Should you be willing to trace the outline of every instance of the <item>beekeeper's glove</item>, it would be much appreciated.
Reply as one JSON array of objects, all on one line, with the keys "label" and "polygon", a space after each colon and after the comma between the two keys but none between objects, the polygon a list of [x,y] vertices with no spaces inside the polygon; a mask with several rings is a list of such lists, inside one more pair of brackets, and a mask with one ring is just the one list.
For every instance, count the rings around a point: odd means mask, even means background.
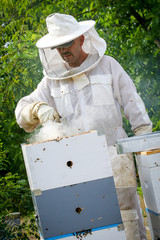
[{"label": "beekeeper's glove", "polygon": [[37,112],[37,116],[40,121],[41,124],[49,120],[51,120],[56,122],[60,122],[60,118],[58,113],[57,112],[54,108],[49,106],[45,104],[41,105],[40,105],[38,110]]},{"label": "beekeeper's glove", "polygon": [[136,136],[139,135],[148,134],[146,133],[151,133],[152,131],[152,125],[143,125],[137,128],[133,131]]},{"label": "beekeeper's glove", "polygon": [[27,132],[32,132],[35,128],[49,119],[55,121],[60,122],[60,119],[58,114],[54,108],[50,107],[44,102],[36,102],[29,104],[21,110],[21,127]]}]

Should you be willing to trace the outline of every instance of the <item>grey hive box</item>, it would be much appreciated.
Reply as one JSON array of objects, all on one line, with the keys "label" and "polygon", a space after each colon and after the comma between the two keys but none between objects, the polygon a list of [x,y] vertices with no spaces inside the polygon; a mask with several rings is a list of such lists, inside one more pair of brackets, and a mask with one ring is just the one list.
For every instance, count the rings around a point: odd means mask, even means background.
[{"label": "grey hive box", "polygon": [[74,235],[78,232],[82,232],[87,230],[92,233],[87,235],[86,239],[104,239],[112,233],[112,239],[125,239],[124,231],[119,231],[118,228],[122,221],[113,178],[111,164],[109,158],[105,136],[98,136],[96,131],[86,133],[65,138],[31,144],[22,144],[22,149],[27,173],[38,223],[42,239],[57,239],[61,238],[72,239],[78,239]]}]

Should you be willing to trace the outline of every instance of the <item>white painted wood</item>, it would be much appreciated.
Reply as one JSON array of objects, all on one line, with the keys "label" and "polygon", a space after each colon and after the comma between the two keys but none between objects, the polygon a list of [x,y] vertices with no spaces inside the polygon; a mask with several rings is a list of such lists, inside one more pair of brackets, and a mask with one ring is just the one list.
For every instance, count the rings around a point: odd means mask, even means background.
[{"label": "white painted wood", "polygon": [[[88,133],[82,134],[62,139],[59,141],[54,140],[50,141],[25,145],[24,143],[22,146],[23,154],[30,185],[31,190],[35,190],[39,189],[42,191],[54,188],[56,188],[79,183],[103,178],[112,176],[112,170],[108,152],[106,140],[104,135],[98,136],[96,131]],[[73,166],[66,166],[70,164]]]},{"label": "white painted wood", "polygon": [[[140,179],[144,196],[147,208],[155,212],[160,214],[160,167],[159,163],[160,159],[160,153],[156,154],[144,155],[137,155],[138,171],[139,171]],[[146,160],[146,164],[145,162]]]},{"label": "white painted wood", "polygon": [[145,155],[141,154],[143,155],[137,155],[137,162],[139,166],[143,167],[152,168],[160,166],[160,153],[155,153],[155,155],[153,150],[153,154]]},{"label": "white painted wood", "polygon": [[[160,237],[160,228],[159,230],[160,222],[160,153],[155,153],[154,149],[158,150],[160,147],[160,132],[153,132],[155,133],[146,134],[120,140],[117,141],[117,148],[119,153],[135,152],[139,152],[136,156],[137,163],[139,175],[145,202],[147,210],[148,208],[149,212],[147,211],[147,215],[149,220],[149,225],[152,239],[159,239],[156,237]],[[142,155],[148,150],[152,151],[147,155]],[[153,155],[152,153],[153,150]]]},{"label": "white painted wood", "polygon": [[160,147],[160,132],[155,132],[147,134],[132,137],[118,140],[117,143],[117,147],[118,153],[122,154],[123,153],[134,152],[138,152],[147,150],[151,149],[158,148]]}]

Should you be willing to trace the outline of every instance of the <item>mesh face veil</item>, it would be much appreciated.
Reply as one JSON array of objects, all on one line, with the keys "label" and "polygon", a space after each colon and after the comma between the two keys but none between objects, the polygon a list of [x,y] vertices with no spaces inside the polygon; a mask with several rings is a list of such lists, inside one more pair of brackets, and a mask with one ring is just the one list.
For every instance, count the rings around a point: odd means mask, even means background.
[{"label": "mesh face veil", "polygon": [[[67,63],[63,61],[56,48],[54,47],[43,48],[39,48],[39,52],[41,63],[42,61],[43,68],[43,72],[46,77],[57,80],[65,79],[78,75],[87,71],[95,67],[98,63],[104,54],[106,50],[106,42],[99,36],[94,27],[93,26],[90,30],[83,34],[85,38],[84,42],[82,47],[84,51],[88,54],[88,58],[79,67],[73,68],[72,69],[67,67]],[[59,47],[61,47],[67,44],[72,45],[74,38],[73,40],[58,46]]]}]

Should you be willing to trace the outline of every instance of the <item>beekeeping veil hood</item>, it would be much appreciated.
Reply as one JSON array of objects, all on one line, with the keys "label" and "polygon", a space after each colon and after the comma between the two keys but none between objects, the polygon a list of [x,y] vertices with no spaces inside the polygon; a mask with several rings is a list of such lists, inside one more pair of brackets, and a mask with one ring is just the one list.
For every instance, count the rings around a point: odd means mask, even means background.
[{"label": "beekeeping veil hood", "polygon": [[[50,15],[46,18],[46,22],[48,30],[48,34],[47,34],[40,39],[39,40],[36,45],[39,49],[39,53],[43,68],[44,75],[52,79],[58,80],[70,78],[85,72],[91,69],[96,66],[104,54],[106,49],[106,42],[99,36],[94,27],[96,21],[90,20],[78,22],[73,16],[64,14],[55,13]],[[83,34],[85,38],[82,48],[88,55],[87,59],[78,67],[72,68],[62,59],[56,48],[58,46],[66,43],[77,38]]]}]

